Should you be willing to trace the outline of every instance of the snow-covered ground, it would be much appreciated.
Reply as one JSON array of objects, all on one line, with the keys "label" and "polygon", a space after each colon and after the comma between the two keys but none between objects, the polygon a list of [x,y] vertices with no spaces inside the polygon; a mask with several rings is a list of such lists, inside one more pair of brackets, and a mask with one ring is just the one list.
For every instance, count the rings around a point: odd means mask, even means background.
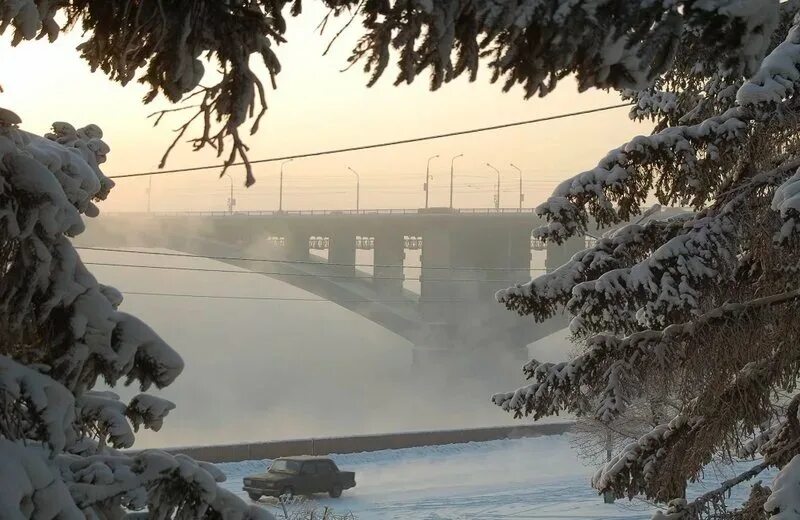
[{"label": "snow-covered ground", "polygon": [[[639,501],[619,501],[614,504],[605,504],[590,487],[589,482],[593,469],[584,465],[569,446],[574,437],[563,435],[510,440],[332,456],[342,469],[355,471],[358,485],[338,499],[330,499],[324,494],[311,498],[322,508],[330,506],[340,513],[353,512],[359,520],[404,520],[595,519],[649,519],[654,509],[650,505]],[[263,472],[267,466],[266,460],[218,465],[228,477],[225,487],[247,498],[241,490],[243,476]],[[709,489],[731,472],[719,473],[708,471],[707,482],[694,485],[690,494],[698,494]],[[275,500],[262,498],[260,502],[263,507],[276,508]],[[740,490],[731,500],[741,500],[745,490]]]}]

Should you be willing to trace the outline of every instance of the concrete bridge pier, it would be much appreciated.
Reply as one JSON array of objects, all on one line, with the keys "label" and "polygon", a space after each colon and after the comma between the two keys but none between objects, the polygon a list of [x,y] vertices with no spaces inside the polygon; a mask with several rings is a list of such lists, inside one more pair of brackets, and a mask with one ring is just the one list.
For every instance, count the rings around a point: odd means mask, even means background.
[{"label": "concrete bridge pier", "polygon": [[449,268],[452,264],[451,247],[451,230],[447,227],[428,228],[422,233],[423,243],[420,259],[421,264],[420,279],[420,296],[418,306],[423,324],[415,342],[413,362],[415,367],[428,369],[452,364],[452,353],[454,345],[451,312],[453,285],[450,281],[452,272]]},{"label": "concrete bridge pier", "polygon": [[426,358],[429,363],[444,363],[452,367],[460,367],[461,372],[470,373],[508,361],[517,366],[528,359],[527,345],[530,341],[536,323],[509,311],[493,299],[495,292],[514,283],[527,281],[530,277],[530,228],[523,226],[509,230],[490,227],[459,226],[452,229],[427,230],[423,237],[422,270],[420,308],[427,328],[416,348],[416,359]]},{"label": "concrete bridge pier", "polygon": [[287,233],[284,238],[285,242],[285,252],[287,259],[294,260],[305,261],[309,259],[309,243],[310,233],[297,230],[294,230]]},{"label": "concrete bridge pier", "polygon": [[402,294],[404,277],[403,265],[405,260],[405,247],[404,236],[398,233],[394,234],[377,234],[374,238],[374,269],[373,273],[375,286],[380,294],[389,296]]},{"label": "concrete bridge pier", "polygon": [[328,264],[340,264],[335,266],[334,270],[342,275],[355,276],[356,250],[356,236],[354,232],[341,230],[331,233],[328,257]]},{"label": "concrete bridge pier", "polygon": [[465,283],[454,284],[460,294],[455,298],[469,301],[463,303],[459,302],[453,309],[452,321],[458,325],[455,331],[456,342],[469,353],[477,363],[495,365],[508,361],[516,366],[527,360],[528,355],[526,346],[530,341],[535,325],[532,320],[517,315],[495,301],[494,295],[497,291],[519,282],[527,282],[530,278],[530,231],[526,226],[508,229],[486,228],[479,231],[471,230],[459,236],[456,256],[459,267],[475,270],[459,271],[460,275],[479,280],[475,284]]}]

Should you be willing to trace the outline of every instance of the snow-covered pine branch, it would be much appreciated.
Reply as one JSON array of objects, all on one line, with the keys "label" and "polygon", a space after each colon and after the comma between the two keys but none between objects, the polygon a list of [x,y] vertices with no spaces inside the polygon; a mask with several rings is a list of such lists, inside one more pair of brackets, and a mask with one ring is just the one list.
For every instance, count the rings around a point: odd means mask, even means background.
[{"label": "snow-covered pine branch", "polygon": [[[763,454],[765,467],[783,468],[781,475],[792,474],[791,459],[800,452],[796,386],[800,373],[800,331],[797,274],[800,270],[800,142],[798,138],[800,70],[800,30],[796,25],[800,2],[781,3],[780,26],[786,29],[784,38],[771,37],[771,51],[749,79],[720,71],[690,72],[692,62],[702,64],[703,57],[691,52],[676,59],[674,68],[643,90],[625,94],[637,103],[632,116],[653,118],[658,124],[652,136],[638,137],[610,153],[597,167],[563,182],[539,211],[550,220],[537,236],[558,242],[586,230],[590,221],[606,225],[634,218],[653,194],[661,204],[689,204],[696,213],[679,224],[652,224],[652,235],[617,252],[609,236],[552,273],[498,293],[498,299],[509,308],[541,321],[564,306],[573,316],[572,329],[581,353],[572,361],[555,364],[528,363],[524,370],[532,382],[516,391],[494,395],[493,402],[518,416],[541,417],[567,411],[610,425],[625,418],[630,404],[667,396],[673,404],[674,419],[655,428],[621,450],[593,479],[596,489],[619,497],[641,495],[671,504],[663,519],[739,518],[723,504],[726,489],[745,482],[753,473],[744,474],[694,503],[683,500],[687,481],[701,477],[703,466],[712,460],[729,460],[736,454]],[[783,505],[771,507],[769,487],[756,486],[744,509],[755,516],[790,511],[786,491],[775,499]],[[638,235],[642,226],[626,228]],[[658,384],[660,396],[651,391]],[[795,395],[788,407],[787,395]]]},{"label": "snow-covered pine branch", "polygon": [[217,483],[225,477],[215,468],[182,455],[173,455],[157,450],[146,450],[132,455],[121,454],[117,452],[83,456],[64,454],[56,456],[55,465],[68,486],[71,497],[80,509],[86,511],[120,511],[124,509],[136,511],[146,509],[150,518],[218,518],[234,520],[275,520],[267,510],[247,504],[231,492],[220,487]]},{"label": "snow-covered pine branch", "polygon": [[690,501],[683,499],[675,499],[669,502],[667,512],[657,511],[653,514],[652,520],[692,520],[707,515],[725,514],[726,510],[724,500],[732,488],[755,477],[769,467],[769,463],[763,462],[725,481],[718,487]]},{"label": "snow-covered pine branch", "polygon": [[[585,231],[590,215],[597,220],[598,225],[611,224],[626,220],[638,214],[647,195],[653,190],[663,205],[688,203],[699,207],[720,188],[740,160],[736,153],[746,155],[746,147],[753,139],[753,126],[766,118],[782,120],[784,111],[791,111],[791,97],[800,81],[800,29],[792,27],[784,41],[765,58],[757,73],[740,87],[736,95],[736,105],[695,125],[668,127],[650,136],[640,136],[612,151],[593,169],[577,175],[561,183],[546,202],[536,209],[539,214],[551,222],[536,231],[537,237],[560,242],[581,231]],[[784,129],[782,123],[772,121],[778,127],[766,129],[774,133]]]},{"label": "snow-covered pine branch", "polygon": [[[718,74],[728,77],[752,74],[769,48],[782,11],[778,0],[674,0],[667,2],[442,0],[384,1],[326,0],[322,2],[336,15],[355,9],[362,19],[364,32],[349,61],[363,63],[373,85],[393,61],[399,65],[396,83],[409,83],[428,71],[432,90],[465,73],[474,81],[483,62],[491,71],[491,81],[503,81],[504,90],[521,84],[527,97],[550,93],[564,76],[576,75],[581,90],[595,87],[642,90],[651,86],[672,67],[682,48],[691,48],[696,59],[689,72],[698,79]],[[209,145],[221,155],[229,148],[226,166],[239,159],[246,163],[248,185],[254,182],[240,128],[252,118],[251,133],[255,132],[266,109],[266,88],[250,67],[251,56],[261,58],[273,84],[281,67],[274,46],[283,42],[287,23],[285,9],[296,15],[301,12],[301,0],[196,1],[188,11],[183,4],[149,0],[51,2],[47,0],[16,0],[0,7],[0,33],[12,26],[14,43],[45,36],[53,41],[63,29],[58,16],[67,17],[66,29],[80,24],[89,36],[78,49],[94,70],[99,69],[123,85],[137,78],[151,87],[146,102],[161,94],[171,101],[198,99],[198,108],[178,134],[163,160],[195,121],[203,121],[203,132],[192,141],[196,150]],[[219,62],[223,77],[213,86],[199,86],[205,71],[202,55]]]},{"label": "snow-covered pine branch", "polygon": [[[641,494],[659,501],[667,502],[674,497],[684,497],[687,481],[698,478],[706,464],[712,461],[717,449],[729,442],[730,429],[739,426],[736,415],[726,412],[734,404],[756,415],[744,418],[751,423],[761,412],[757,406],[763,403],[762,386],[771,387],[789,370],[797,371],[800,366],[800,357],[795,353],[790,364],[782,365],[783,355],[750,364],[738,373],[729,383],[719,390],[700,396],[688,403],[685,410],[668,423],[660,425],[623,449],[596,473],[591,484],[601,492],[611,492],[618,497],[631,497]],[[764,468],[773,465],[776,461],[766,458]],[[698,514],[689,518],[699,518]]]},{"label": "snow-covered pine branch", "polygon": [[248,505],[215,483],[222,474],[209,465],[155,451],[125,455],[109,447],[132,447],[139,426],[157,430],[174,404],[143,393],[126,405],[114,393],[92,390],[101,379],[111,385],[137,382],[142,390],[170,385],[183,369],[181,357],[141,320],[118,310],[123,296],[115,289],[99,284],[83,264],[68,238],[84,231],[82,215],[97,215],[96,201],[106,198],[114,184],[99,169],[109,150],[98,127],[91,125],[78,130],[66,123],[54,123],[52,133],[43,138],[19,130],[19,116],[0,108],[0,258],[4,266],[0,279],[0,486],[0,510],[23,518],[118,518],[127,510],[147,509],[152,516],[164,518],[217,518],[240,520],[273,518],[268,512]]},{"label": "snow-covered pine branch", "polygon": [[600,238],[595,245],[577,254],[567,263],[550,273],[538,277],[525,284],[499,291],[495,296],[498,301],[523,315],[531,315],[538,321],[542,321],[552,316],[570,300],[574,287],[580,283],[596,279],[611,270],[629,267],[642,260],[658,246],[673,237],[683,229],[684,221],[690,219],[690,214],[665,220],[654,220],[643,224],[629,224],[618,230],[609,236]]},{"label": "snow-covered pine branch", "polygon": [[784,466],[774,480],[772,492],[770,496],[764,504],[763,508],[770,516],[774,520],[787,520],[797,518],[798,511],[800,511],[800,455],[795,455],[789,463]]},{"label": "snow-covered pine branch", "polygon": [[651,192],[656,190],[661,204],[668,205],[698,205],[723,184],[726,167],[732,166],[731,153],[739,149],[747,136],[749,126],[741,109],[732,109],[723,114],[706,120],[696,125],[667,128],[651,136],[640,136],[612,151],[594,168],[564,181],[557,187],[547,201],[537,208],[537,213],[549,221],[548,225],[538,228],[534,234],[539,238],[560,243],[576,234],[587,230],[590,215],[595,218],[599,226],[614,224],[630,219],[638,215]]},{"label": "snow-covered pine branch", "polygon": [[594,412],[598,420],[608,422],[625,411],[625,403],[635,397],[632,393],[619,395],[620,369],[625,368],[633,377],[646,378],[649,373],[668,370],[675,364],[689,357],[684,350],[689,342],[698,336],[706,328],[734,324],[738,326],[746,319],[758,322],[758,313],[767,312],[774,306],[789,304],[800,299],[800,288],[742,303],[729,303],[708,312],[692,321],[670,325],[663,329],[641,331],[622,338],[607,334],[600,334],[589,337],[585,342],[586,350],[570,362],[550,363],[529,362],[525,367],[525,374],[535,382],[512,392],[495,394],[492,402],[508,411],[514,411],[516,416],[533,415],[536,419],[563,411],[587,413],[585,395],[586,388],[604,397]]}]

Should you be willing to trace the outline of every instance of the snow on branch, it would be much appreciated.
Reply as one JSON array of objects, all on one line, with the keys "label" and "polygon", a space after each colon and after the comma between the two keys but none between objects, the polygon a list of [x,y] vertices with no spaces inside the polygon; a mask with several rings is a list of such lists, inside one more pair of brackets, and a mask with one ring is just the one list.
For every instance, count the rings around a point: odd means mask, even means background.
[{"label": "snow on branch", "polygon": [[[729,170],[723,166],[735,158],[730,155],[743,145],[754,123],[780,113],[790,101],[800,82],[800,26],[792,26],[784,43],[777,46],[763,62],[758,72],[737,90],[738,105],[694,125],[669,127],[649,136],[640,136],[612,151],[593,169],[579,174],[561,183],[548,200],[537,208],[539,215],[548,218],[549,224],[536,230],[537,237],[561,243],[574,234],[585,231],[590,213],[600,224],[620,222],[638,213],[644,198],[655,188],[663,204],[686,201],[696,206],[704,203],[722,184]],[[668,111],[674,104],[669,96],[654,93],[647,96],[646,91],[635,94],[642,100],[642,110]]]},{"label": "snow on branch", "polygon": [[550,273],[538,277],[523,285],[519,285],[496,292],[496,300],[522,315],[532,315],[538,321],[542,321],[550,317],[571,298],[573,289],[577,284],[594,279],[611,270],[628,267],[641,260],[656,247],[682,231],[684,222],[692,216],[684,216],[661,220],[654,220],[644,224],[629,224],[614,232],[611,236],[602,238],[593,246],[577,254],[567,263]]},{"label": "snow on branch", "polygon": [[574,316],[572,327],[574,331],[602,331],[611,324],[619,330],[631,330],[640,326],[651,327],[668,325],[667,319],[675,320],[679,316],[685,319],[699,309],[700,289],[719,278],[732,268],[735,256],[732,250],[732,240],[736,232],[734,221],[727,215],[700,217],[693,221],[689,230],[670,239],[641,262],[631,267],[612,270],[593,280],[581,283],[574,287],[567,307]]},{"label": "snow on branch", "polygon": [[[720,390],[703,394],[690,401],[682,412],[669,423],[657,427],[624,449],[594,475],[592,483],[601,492],[611,491],[618,497],[631,497],[640,493],[660,501],[666,501],[677,496],[684,496],[687,480],[696,477],[711,460],[716,449],[725,440],[730,428],[740,424],[746,427],[751,424],[754,418],[760,416],[759,405],[767,404],[762,390],[771,388],[789,373],[795,373],[800,363],[800,357],[788,345],[783,345],[773,355],[747,364]],[[793,441],[775,447],[779,453],[765,456],[765,467],[779,463],[779,458],[798,451],[796,432]],[[792,295],[777,295],[765,299],[765,305],[794,300],[800,295],[794,290]],[[739,407],[748,411],[740,417],[724,412],[724,406],[734,402]],[[790,416],[797,415],[797,396],[794,408],[786,413]],[[712,501],[720,499],[719,495],[712,493],[708,498]],[[735,479],[729,483],[731,487],[739,482]],[[704,502],[696,507],[706,507]],[[757,466],[753,471],[761,471]]]},{"label": "snow on branch", "polygon": [[716,488],[690,501],[683,499],[675,499],[669,502],[669,506],[666,512],[656,511],[651,520],[689,520],[699,518],[701,514],[711,514],[716,509],[721,507],[732,489],[740,484],[757,476],[770,466],[767,462],[763,462],[723,482]]},{"label": "snow on branch", "polygon": [[133,446],[135,439],[134,432],[126,417],[127,406],[119,400],[119,396],[110,392],[86,392],[78,398],[76,404],[81,423],[85,425],[84,427],[91,426],[91,434],[96,434],[99,438],[101,445],[107,441],[115,448],[129,448]]},{"label": "snow on branch", "polygon": [[102,454],[85,457],[70,455],[61,455],[56,458],[56,463],[69,486],[70,492],[77,505],[83,509],[92,509],[110,502],[133,511],[140,511],[146,508],[150,516],[156,518],[220,518],[224,520],[274,520],[273,516],[266,510],[253,505],[247,505],[232,493],[218,486],[219,471],[207,464],[197,462],[183,455],[172,455],[156,450],[147,450],[131,456],[120,454]]},{"label": "snow on branch", "polygon": [[631,443],[594,474],[592,478],[592,486],[600,492],[612,490],[617,497],[627,496],[631,497],[646,490],[646,486],[654,480],[657,474],[658,463],[664,456],[665,450],[680,440],[683,436],[699,427],[703,422],[701,418],[690,418],[684,415],[679,415],[669,422],[656,427],[636,441]]},{"label": "snow on branch", "polygon": [[800,455],[795,455],[779,472],[774,479],[771,494],[764,504],[763,508],[765,512],[769,514],[771,519],[776,520],[785,520],[796,519],[800,508]]},{"label": "snow on branch", "polygon": [[779,212],[780,216],[784,223],[780,230],[774,237],[777,242],[786,242],[789,238],[800,230],[800,170],[776,189],[772,200],[771,207],[773,211]]},{"label": "snow on branch", "polygon": [[800,394],[796,394],[790,401],[774,426],[755,438],[753,442],[757,447],[758,452],[762,454],[765,460],[776,467],[781,467],[789,463],[792,457],[800,451],[800,419],[798,415],[798,408],[800,404]]},{"label": "snow on branch", "polygon": [[75,414],[75,400],[73,394],[66,388],[46,375],[14,361],[6,356],[0,356],[0,418],[0,432],[4,438],[13,440],[26,439],[37,439],[48,444],[56,451],[63,450],[76,440],[76,432],[74,428]]},{"label": "snow on branch", "polygon": [[47,459],[46,451],[33,446],[0,438],[0,510],[10,517],[17,512],[17,518],[32,518],[34,514],[46,518],[57,518],[65,520],[85,520],[86,516],[75,503],[66,484],[62,479],[58,470]]},{"label": "snow on branch", "polygon": [[139,427],[143,426],[154,431],[159,431],[165,418],[171,410],[175,408],[174,404],[168,400],[147,394],[139,394],[130,401],[125,412],[126,416],[131,420],[135,431],[138,431]]},{"label": "snow on branch", "polygon": [[759,453],[773,441],[784,426],[786,422],[778,422],[768,427],[763,428],[755,437],[744,444],[736,453],[737,457],[744,459],[745,458],[755,457]]},{"label": "snow on branch", "polygon": [[142,391],[147,390],[151,385],[155,384],[157,388],[162,388],[172,383],[182,371],[184,366],[181,357],[158,336],[152,329],[139,319],[124,313],[119,312],[120,319],[115,330],[115,349],[121,364],[119,372],[127,376],[127,385],[135,380],[139,381]]},{"label": "snow on branch", "polygon": [[[703,65],[711,69],[754,71],[765,52],[778,19],[778,2],[770,0],[739,2],[716,0],[709,2],[629,3],[569,1],[551,2],[498,2],[475,0],[454,0],[445,2],[403,2],[367,3],[365,8],[367,33],[360,42],[351,61],[366,59],[365,70],[373,73],[373,84],[390,63],[390,47],[400,49],[399,72],[396,83],[413,81],[418,74],[430,67],[433,89],[464,72],[476,77],[480,56],[489,57],[494,81],[504,77],[506,90],[517,84],[523,85],[527,96],[549,93],[562,78],[571,73],[576,74],[580,88],[643,88],[670,66],[683,32],[702,33],[709,59]],[[718,39],[723,34],[730,35],[734,27],[741,38],[736,41]],[[566,33],[572,35],[568,40],[558,36]]]},{"label": "snow on branch", "polygon": [[[693,35],[700,59],[697,68],[735,75],[751,75],[766,52],[780,15],[778,0],[723,0],[654,2],[560,1],[555,2],[475,0],[360,2],[356,0],[324,0],[324,4],[336,15],[350,9],[361,15],[365,32],[348,60],[353,64],[362,60],[373,85],[393,61],[400,67],[396,83],[409,82],[429,70],[432,90],[467,72],[474,81],[484,59],[492,71],[492,81],[503,79],[505,90],[522,84],[526,96],[549,94],[565,76],[576,75],[581,91],[589,88],[644,89],[671,67],[685,34]],[[283,11],[292,3],[292,14],[300,14],[301,2],[284,0],[251,0],[243,2],[196,1],[188,12],[183,5],[153,0],[54,2],[47,0],[15,0],[0,8],[0,34],[12,26],[14,44],[46,35],[52,42],[63,29],[56,20],[65,16],[68,28],[81,24],[88,37],[77,49],[88,63],[124,85],[136,78],[150,87],[146,103],[163,94],[168,100],[196,102],[193,115],[180,128],[162,163],[194,122],[202,123],[203,131],[191,140],[194,148],[212,147],[220,156],[229,148],[225,169],[240,158],[246,166],[248,186],[254,181],[240,127],[252,118],[251,134],[256,132],[267,107],[265,87],[250,65],[252,56],[261,59],[273,85],[281,67],[274,46],[283,42],[287,23]],[[200,86],[207,64],[200,57],[216,60],[222,78],[211,86]],[[161,111],[157,122],[169,111]]]},{"label": "snow on branch", "polygon": [[800,80],[800,26],[793,26],[789,32],[784,42],[777,46],[762,62],[757,73],[738,90],[736,97],[739,105],[757,107],[763,105],[769,105],[773,107],[782,102],[789,99],[796,92],[797,84]]},{"label": "snow on branch", "polygon": [[570,362],[552,363],[539,363],[534,360],[525,367],[526,375],[535,382],[511,392],[494,394],[492,401],[506,411],[513,411],[517,417],[532,415],[536,419],[566,411],[584,414],[591,411],[585,399],[584,388],[597,389],[603,397],[594,412],[596,419],[608,423],[625,411],[626,403],[634,397],[620,384],[626,373],[641,377],[648,372],[656,370],[667,370],[681,355],[679,347],[683,341],[693,338],[704,328],[735,323],[745,315],[763,311],[775,306],[788,304],[800,299],[800,289],[738,303],[728,303],[703,314],[696,319],[685,323],[668,325],[665,329],[640,331],[622,338],[607,334],[598,334],[587,339],[585,351]]},{"label": "snow on branch", "polygon": [[[697,191],[707,194],[721,182],[719,177],[707,178],[698,165],[717,162],[724,158],[724,151],[740,142],[746,136],[748,125],[746,114],[739,109],[730,109],[722,115],[710,118],[696,125],[671,127],[649,136],[638,136],[626,144],[610,152],[594,169],[583,172],[559,184],[546,202],[537,207],[537,213],[548,220],[549,224],[536,229],[534,235],[542,239],[560,243],[579,232],[586,230],[590,213],[596,218],[599,225],[618,223],[638,215],[651,189],[662,186],[663,196],[661,202],[667,204],[691,197],[694,203],[698,202]],[[671,189],[664,188],[668,178]]]},{"label": "snow on branch", "polygon": [[[86,268],[68,238],[83,231],[82,215],[96,215],[95,201],[105,198],[114,184],[98,169],[109,150],[98,127],[91,125],[78,130],[66,123],[57,123],[45,139],[18,130],[19,116],[0,108],[0,255],[5,267],[0,276],[0,456],[0,510],[34,518],[121,518],[128,510],[139,511],[146,508],[152,517],[163,518],[273,519],[269,513],[248,504],[217,485],[223,475],[213,466],[183,457],[151,452],[127,455],[108,447],[132,447],[139,426],[158,430],[174,404],[142,393],[126,405],[115,393],[91,391],[100,378],[113,387],[122,378],[129,384],[137,380],[143,391],[153,385],[159,388],[170,385],[183,369],[181,357],[141,320],[118,310],[123,296],[116,289],[99,284]],[[9,5],[0,8],[0,18],[8,13]]]}]

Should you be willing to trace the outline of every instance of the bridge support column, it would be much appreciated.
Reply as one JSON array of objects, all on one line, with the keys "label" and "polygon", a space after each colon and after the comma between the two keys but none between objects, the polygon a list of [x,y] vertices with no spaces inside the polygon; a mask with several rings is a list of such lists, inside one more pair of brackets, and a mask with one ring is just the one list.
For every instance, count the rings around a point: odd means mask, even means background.
[{"label": "bridge support column", "polygon": [[340,272],[344,275],[355,275],[356,251],[356,233],[342,232],[331,233],[329,247],[328,262],[331,264],[343,264],[336,268],[336,272]]},{"label": "bridge support column", "polygon": [[437,228],[431,227],[422,232],[423,244],[420,259],[421,263],[419,308],[421,318],[425,324],[415,345],[414,364],[416,368],[421,368],[429,363],[433,357],[438,359],[451,356],[454,344],[452,336],[453,324],[449,318],[451,311],[450,292],[452,287],[449,267],[452,265],[451,230],[445,227]]},{"label": "bridge support column", "polygon": [[309,256],[309,234],[304,232],[291,232],[286,234],[285,239],[285,245],[286,257],[291,260],[308,260]]},{"label": "bridge support column", "polygon": [[524,224],[509,228],[496,225],[475,226],[471,221],[450,228],[426,232],[423,236],[421,314],[428,327],[417,344],[416,364],[442,364],[465,375],[476,374],[483,376],[516,372],[521,364],[528,360],[527,344],[552,332],[551,324],[538,324],[528,317],[522,317],[495,301],[495,292],[517,283],[526,283],[530,278],[530,227]]},{"label": "bridge support column", "polygon": [[400,234],[380,234],[375,236],[374,247],[374,268],[373,272],[375,286],[382,295],[402,295],[404,276],[403,266],[405,258],[405,249],[404,236]]},{"label": "bridge support column", "polygon": [[488,227],[480,230],[464,230],[459,239],[456,265],[466,269],[458,272],[459,278],[476,278],[475,284],[460,282],[453,285],[458,292],[455,298],[461,300],[453,306],[454,314],[451,319],[458,324],[456,331],[457,342],[471,353],[475,363],[498,366],[507,363],[516,366],[527,359],[527,337],[535,325],[531,320],[519,316],[498,303],[494,296],[497,291],[519,282],[527,282],[530,278],[530,231],[527,227],[507,228]]},{"label": "bridge support column", "polygon": [[576,253],[585,249],[585,239],[583,235],[570,238],[564,243],[560,245],[550,242],[547,243],[545,266],[547,272],[551,272],[570,261],[571,257]]}]

